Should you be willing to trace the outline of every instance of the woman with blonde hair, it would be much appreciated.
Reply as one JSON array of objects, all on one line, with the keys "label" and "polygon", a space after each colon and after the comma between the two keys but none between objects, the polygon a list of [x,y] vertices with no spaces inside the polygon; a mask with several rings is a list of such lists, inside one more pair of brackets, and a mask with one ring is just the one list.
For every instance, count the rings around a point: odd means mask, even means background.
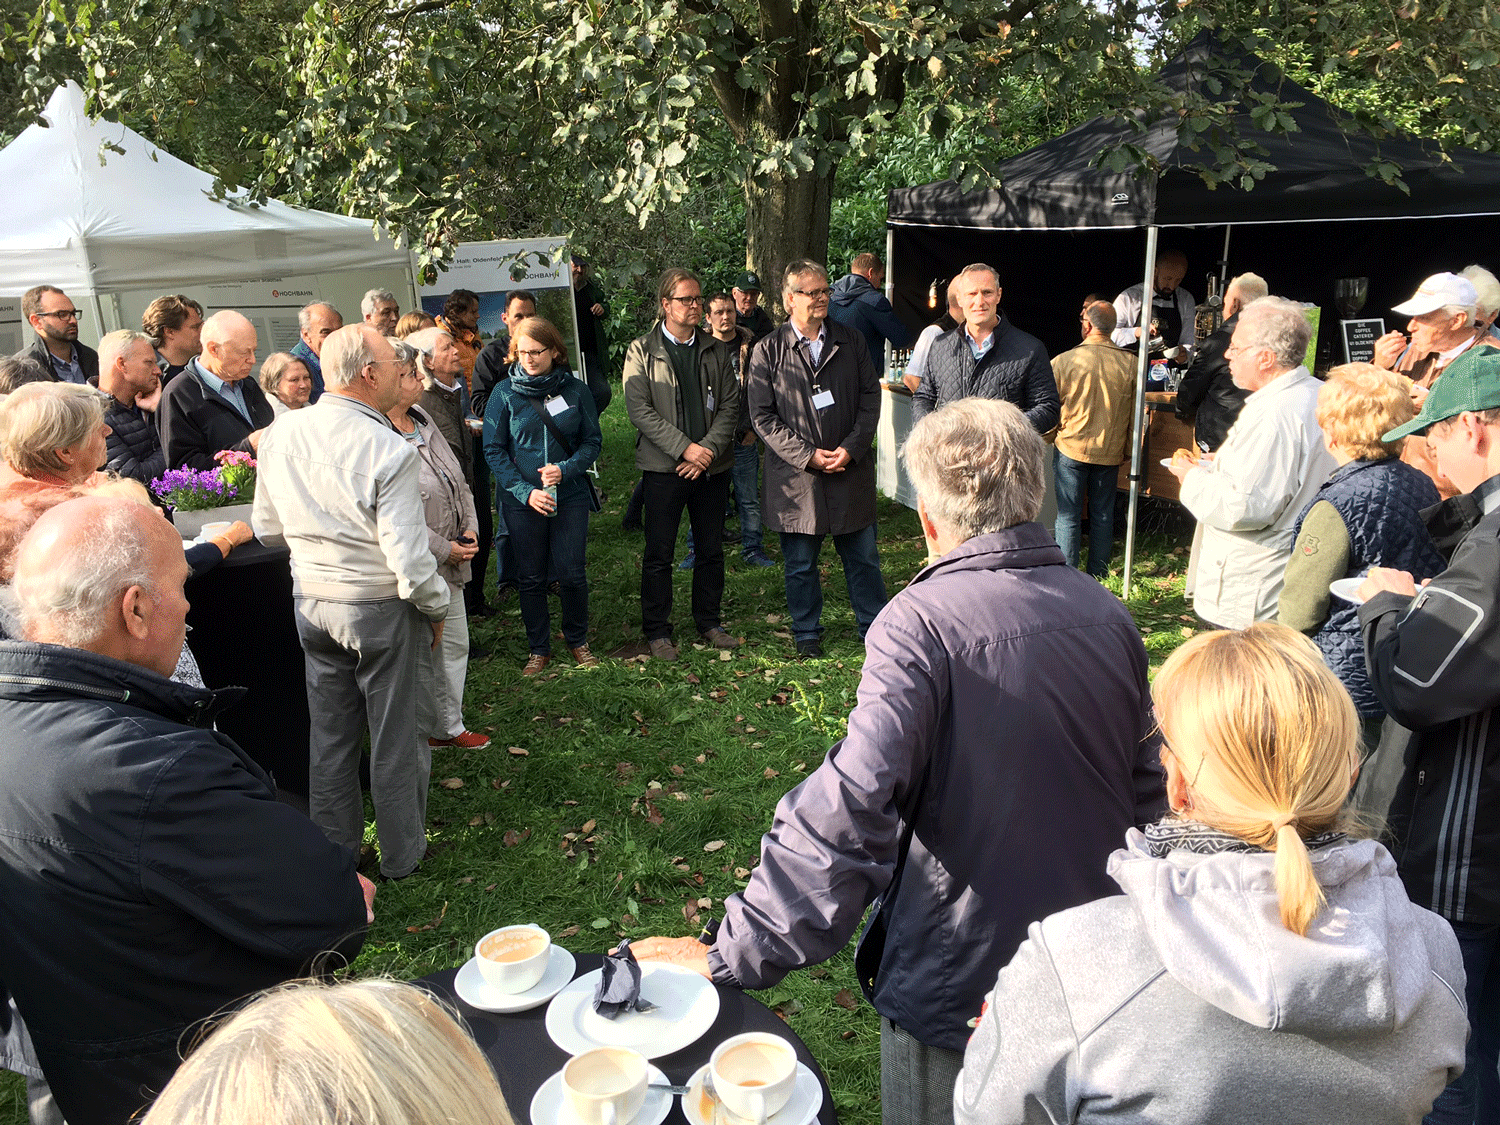
[{"label": "woman with blonde hair", "polygon": [[1329,585],[1336,580],[1363,575],[1374,565],[1409,571],[1418,580],[1438,575],[1446,566],[1420,512],[1440,501],[1438,490],[1424,473],[1399,459],[1402,443],[1384,444],[1380,436],[1410,420],[1415,413],[1406,376],[1357,362],[1332,369],[1317,396],[1317,418],[1325,444],[1339,466],[1298,517],[1278,609],[1278,621],[1311,637],[1352,697],[1363,725],[1365,750],[1374,751],[1385,713],[1367,678],[1357,604],[1332,597]]},{"label": "woman with blonde hair", "polygon": [[296,982],[264,993],[220,1025],[188,1057],[143,1120],[148,1125],[514,1125],[504,1097],[486,1059],[467,1032],[422,989],[389,979],[324,985],[313,981]]},{"label": "woman with blonde hair", "polygon": [[1108,869],[1124,892],[1035,922],[1012,962],[1001,972],[967,1051],[955,1094],[956,1125],[1046,1122],[1254,1122],[1258,1125],[1416,1125],[1463,1063],[1467,1023],[1462,997],[1464,976],[1457,942],[1447,922],[1410,902],[1388,851],[1375,840],[1356,838],[1344,809],[1357,770],[1359,725],[1349,696],[1308,639],[1277,623],[1260,623],[1242,631],[1217,631],[1194,637],[1168,658],[1153,684],[1172,817],[1128,834]]},{"label": "woman with blonde hair", "polygon": [[105,421],[105,400],[99,391],[85,385],[56,382],[39,382],[22,385],[0,402],[0,449],[5,461],[0,467],[0,490],[7,491],[75,487],[90,481],[107,461],[106,438],[112,431]]}]

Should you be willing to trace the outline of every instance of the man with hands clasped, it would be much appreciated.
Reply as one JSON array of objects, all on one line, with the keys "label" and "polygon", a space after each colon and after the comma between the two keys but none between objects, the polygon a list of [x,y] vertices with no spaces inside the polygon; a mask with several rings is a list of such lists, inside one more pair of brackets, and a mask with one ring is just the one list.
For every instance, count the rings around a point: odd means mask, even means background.
[{"label": "man with hands clasped", "polygon": [[729,346],[701,328],[704,306],[699,280],[686,269],[672,268],[662,273],[659,286],[660,321],[629,346],[622,381],[628,416],[638,431],[635,460],[643,481],[645,546],[641,582],[643,632],[653,658],[670,661],[678,659],[671,626],[673,553],[684,508],[688,511],[696,558],[692,581],[692,609],[695,626],[704,641],[718,649],[735,649],[739,642],[722,627],[721,611],[724,577],[722,541],[740,395]]}]

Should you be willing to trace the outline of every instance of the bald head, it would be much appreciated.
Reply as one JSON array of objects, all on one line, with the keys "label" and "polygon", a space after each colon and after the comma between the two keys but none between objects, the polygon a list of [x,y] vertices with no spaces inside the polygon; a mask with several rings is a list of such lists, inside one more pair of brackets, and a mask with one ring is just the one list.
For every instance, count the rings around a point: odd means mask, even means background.
[{"label": "bald head", "polygon": [[221,310],[204,320],[200,335],[203,350],[199,360],[207,370],[225,382],[235,382],[248,376],[254,367],[257,342],[256,328],[249,319],[234,310]]},{"label": "bald head", "polygon": [[169,676],[175,667],[184,641],[187,604],[182,588],[189,571],[178,535],[155,510],[127,498],[94,496],[70,500],[43,514],[22,541],[16,556],[13,587],[20,631],[24,639],[92,651]]},{"label": "bald head", "polygon": [[1181,250],[1169,249],[1158,255],[1154,272],[1155,287],[1158,293],[1165,295],[1175,292],[1186,276],[1188,265],[1187,256]]}]

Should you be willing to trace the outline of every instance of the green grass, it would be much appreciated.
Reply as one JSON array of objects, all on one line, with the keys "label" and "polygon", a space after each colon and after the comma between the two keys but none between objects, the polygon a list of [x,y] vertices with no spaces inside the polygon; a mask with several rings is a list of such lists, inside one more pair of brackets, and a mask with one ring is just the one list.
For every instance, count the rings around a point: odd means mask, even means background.
[{"label": "green grass", "polygon": [[[743,887],[778,799],[821,762],[853,705],[863,656],[831,543],[824,550],[826,657],[809,663],[794,660],[780,569],[750,569],[730,550],[724,607],[725,626],[746,642],[729,657],[690,645],[689,572],[674,572],[681,661],[673,664],[610,661],[587,672],[560,661],[532,682],[519,676],[528,652],[518,610],[474,626],[475,639],[494,654],[470,666],[465,717],[494,740],[484,752],[437,751],[429,809],[433,838],[455,845],[408,881],[380,886],[373,931],[351,972],[412,978],[464,963],[477,936],[501,924],[536,921],[574,952],[600,952],[623,936],[696,933],[695,915],[721,912],[724,897]],[[879,1019],[859,997],[850,947],[825,965],[793,974],[757,999],[779,1010],[826,1070],[840,1116],[851,1125],[876,1125],[879,1119]],[[639,638],[640,533],[623,532],[618,520],[635,478],[631,431],[618,402],[605,416],[607,505],[590,530],[593,649],[599,655]],[[1181,594],[1187,540],[1180,520],[1145,537],[1131,606],[1156,663],[1194,627]],[[892,595],[920,569],[926,554],[914,512],[882,499],[879,513],[882,565]],[[25,1120],[20,1081],[1,1086],[0,1125]]]}]

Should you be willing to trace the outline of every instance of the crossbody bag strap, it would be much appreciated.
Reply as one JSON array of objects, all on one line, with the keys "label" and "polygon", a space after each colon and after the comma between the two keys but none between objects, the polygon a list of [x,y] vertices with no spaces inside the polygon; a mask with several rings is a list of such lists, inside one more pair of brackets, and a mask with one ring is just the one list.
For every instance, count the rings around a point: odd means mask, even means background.
[{"label": "crossbody bag strap", "polygon": [[575,449],[563,435],[553,420],[539,400],[533,397],[519,396],[535,411],[552,436],[562,447],[568,457],[573,456]]}]

